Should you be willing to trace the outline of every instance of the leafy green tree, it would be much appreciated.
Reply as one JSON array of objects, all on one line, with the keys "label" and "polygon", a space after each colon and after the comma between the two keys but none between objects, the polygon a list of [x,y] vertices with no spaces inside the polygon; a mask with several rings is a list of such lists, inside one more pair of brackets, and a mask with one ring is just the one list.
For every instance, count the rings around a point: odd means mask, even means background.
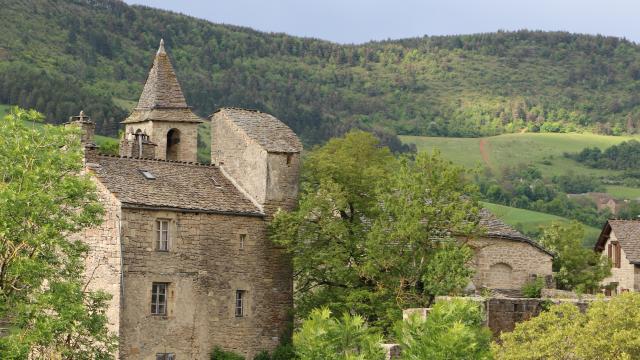
[{"label": "leafy green tree", "polygon": [[554,223],[545,229],[539,242],[546,248],[555,253],[553,261],[553,269],[556,273],[555,277],[558,287],[579,292],[590,292],[597,291],[600,287],[600,281],[611,274],[611,267],[610,260],[602,256],[591,249],[583,246],[582,241],[584,237],[584,230],[580,223],[574,222],[566,225],[561,223]]},{"label": "leafy green tree", "polygon": [[308,316],[312,309],[325,306],[336,313],[353,312],[364,315],[366,320],[387,330],[401,315],[402,307],[428,306],[435,296],[452,292],[467,285],[471,273],[465,266],[471,255],[470,250],[459,246],[453,235],[466,235],[475,230],[477,205],[468,194],[475,189],[464,182],[462,170],[441,159],[438,155],[421,154],[413,161],[408,159],[398,160],[369,133],[351,132],[344,138],[334,139],[309,154],[304,163],[301,197],[297,211],[277,213],[272,224],[272,240],[288,249],[293,254],[296,286],[296,309],[301,317]]},{"label": "leafy green tree", "polygon": [[549,360],[574,359],[579,360],[602,359],[640,359],[640,335],[637,330],[640,326],[640,293],[624,293],[607,300],[601,298],[591,303],[584,314],[575,305],[568,303],[553,305],[546,311],[528,321],[517,324],[513,332],[502,333],[500,341],[492,346],[495,359],[524,360]]},{"label": "leafy green tree", "polygon": [[385,357],[382,347],[382,337],[373,328],[368,328],[365,321],[361,316],[344,313],[340,319],[332,318],[330,310],[325,308],[313,310],[308,318],[302,324],[299,330],[294,333],[293,340],[296,354],[300,360],[381,360]]},{"label": "leafy green tree", "polygon": [[46,358],[83,359],[108,359],[114,347],[114,337],[108,332],[105,311],[108,297],[105,293],[88,291],[83,275],[84,266],[83,259],[88,249],[81,239],[72,240],[70,236],[86,227],[99,224],[102,212],[93,184],[88,176],[80,174],[82,167],[82,153],[77,129],[51,126],[37,126],[30,122],[42,119],[41,115],[33,111],[15,109],[0,122],[0,223],[0,320],[9,326],[8,335],[0,337],[0,359]]},{"label": "leafy green tree", "polygon": [[435,304],[431,311],[425,319],[416,316],[412,316],[397,325],[396,332],[402,351],[402,360],[443,359],[491,359],[491,332],[484,324],[484,315],[479,303],[470,300],[460,299],[453,299],[449,301],[440,301]]}]

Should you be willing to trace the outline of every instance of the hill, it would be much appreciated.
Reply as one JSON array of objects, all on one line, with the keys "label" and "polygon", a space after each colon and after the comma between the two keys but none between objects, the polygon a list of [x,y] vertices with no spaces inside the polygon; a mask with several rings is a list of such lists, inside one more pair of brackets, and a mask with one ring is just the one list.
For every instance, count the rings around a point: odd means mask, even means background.
[{"label": "hill", "polygon": [[514,132],[526,127],[533,131],[557,131],[581,126],[605,133],[635,132],[640,126],[640,46],[619,38],[552,32],[525,31],[455,36],[436,36],[350,45],[341,45],[320,40],[259,32],[246,28],[216,24],[175,13],[139,6],[130,6],[116,0],[42,0],[22,1],[0,0],[3,29],[0,40],[0,102],[39,109],[53,122],[61,122],[82,108],[98,122],[98,133],[115,136],[120,121],[139,94],[154,51],[160,38],[164,38],[189,102],[200,115],[206,116],[220,106],[237,106],[261,109],[278,116],[300,134],[307,145],[317,143],[355,127],[373,130],[386,139],[393,140],[393,133],[438,136],[475,136]]}]

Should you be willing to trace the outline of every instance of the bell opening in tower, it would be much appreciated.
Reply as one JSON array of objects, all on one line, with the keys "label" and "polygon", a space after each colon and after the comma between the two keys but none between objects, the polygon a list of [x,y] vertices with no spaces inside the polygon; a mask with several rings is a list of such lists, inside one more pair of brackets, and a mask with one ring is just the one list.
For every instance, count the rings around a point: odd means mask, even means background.
[{"label": "bell opening in tower", "polygon": [[169,130],[167,134],[166,160],[178,160],[179,151],[180,137],[180,131],[174,128]]}]

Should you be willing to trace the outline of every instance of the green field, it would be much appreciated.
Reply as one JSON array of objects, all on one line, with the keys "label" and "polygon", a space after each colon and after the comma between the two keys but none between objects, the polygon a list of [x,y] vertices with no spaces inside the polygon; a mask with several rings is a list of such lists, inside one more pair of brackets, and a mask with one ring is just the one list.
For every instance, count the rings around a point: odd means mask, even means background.
[{"label": "green field", "polygon": [[[520,134],[508,134],[484,138],[450,138],[434,137],[400,136],[403,142],[416,144],[419,150],[428,150],[439,149],[444,157],[457,164],[470,168],[478,166],[487,166],[495,172],[499,172],[506,166],[512,166],[520,164],[535,164],[545,176],[561,175],[571,171],[577,174],[585,174],[599,177],[613,174],[615,171],[589,168],[569,159],[562,157],[564,152],[578,152],[586,147],[598,147],[602,149],[632,139],[640,139],[640,137],[620,136],[608,136],[588,134],[522,133]],[[481,143],[484,150],[485,159],[481,152]]]},{"label": "green field", "polygon": [[[515,208],[491,203],[482,202],[482,205],[489,210],[506,223],[526,233],[536,232],[540,231],[540,228],[554,222],[560,222],[567,223],[571,220],[557,216],[524,209]],[[600,233],[600,229],[593,227],[584,225],[585,234],[584,243],[591,246],[596,240]]]}]

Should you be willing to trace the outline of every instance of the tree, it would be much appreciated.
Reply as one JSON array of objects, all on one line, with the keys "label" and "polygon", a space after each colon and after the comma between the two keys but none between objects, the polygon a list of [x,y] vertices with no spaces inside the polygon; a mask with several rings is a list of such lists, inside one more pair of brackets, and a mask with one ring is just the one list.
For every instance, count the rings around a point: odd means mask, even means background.
[{"label": "tree", "polygon": [[449,301],[438,301],[425,319],[416,316],[412,316],[397,325],[396,332],[402,351],[402,360],[443,359],[491,359],[491,332],[484,324],[483,312],[479,304],[470,300],[460,299],[453,299]]},{"label": "tree", "polygon": [[579,292],[590,292],[597,291],[600,287],[600,281],[610,274],[611,265],[609,259],[601,256],[593,250],[582,245],[582,240],[584,237],[584,230],[580,223],[573,222],[567,225],[560,223],[553,223],[544,231],[540,241],[541,245],[555,253],[553,261],[553,269],[558,287]]},{"label": "tree", "polygon": [[382,360],[384,356],[382,345],[382,337],[375,330],[368,328],[363,318],[358,315],[351,316],[347,312],[339,319],[332,318],[329,309],[314,309],[310,316],[302,324],[299,330],[293,336],[294,345],[296,354],[300,360],[314,360],[318,359],[331,360]]},{"label": "tree", "polygon": [[296,310],[301,317],[307,317],[313,308],[326,307],[337,313],[354,312],[362,315],[370,323],[388,331],[401,314],[401,309],[405,307],[428,306],[436,295],[446,294],[463,287],[468,283],[471,273],[466,266],[471,254],[470,249],[460,248],[453,236],[469,234],[476,228],[477,203],[468,195],[473,189],[464,180],[462,170],[441,159],[438,155],[419,154],[414,161],[406,158],[399,161],[369,133],[351,132],[343,138],[330,140],[326,145],[311,152],[304,161],[302,191],[297,211],[277,213],[271,226],[271,240],[287,248],[293,256],[296,291]]},{"label": "tree", "polygon": [[640,335],[637,330],[640,326],[640,293],[624,293],[607,300],[601,298],[590,303],[589,308],[583,313],[574,304],[566,303],[555,305],[530,320],[517,324],[513,332],[502,333],[499,343],[494,343],[493,348],[495,359],[523,360],[570,359],[582,360],[595,359],[636,359],[640,357]]},{"label": "tree", "polygon": [[10,326],[7,336],[0,337],[0,358],[6,359],[47,358],[59,356],[65,359],[109,359],[114,346],[114,338],[107,330],[105,312],[108,296],[104,293],[86,291],[87,284],[83,282],[83,259],[88,247],[80,240],[71,240],[70,235],[100,222],[102,212],[92,183],[88,176],[81,175],[82,159],[78,130],[48,125],[42,126],[31,123],[43,118],[37,112],[16,109],[0,123],[0,138],[3,142],[0,148],[0,319]]}]

